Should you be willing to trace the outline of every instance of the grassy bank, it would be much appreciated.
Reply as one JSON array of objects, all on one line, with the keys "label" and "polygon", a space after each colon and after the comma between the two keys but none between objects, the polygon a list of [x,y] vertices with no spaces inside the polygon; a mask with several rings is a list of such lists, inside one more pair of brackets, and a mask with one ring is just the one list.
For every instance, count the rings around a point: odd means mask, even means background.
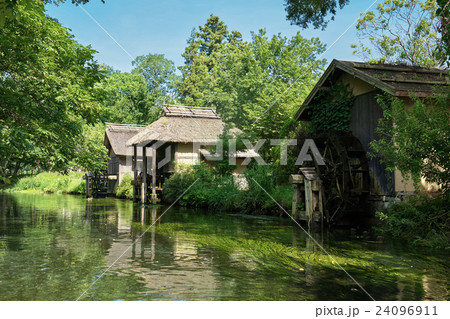
[{"label": "grassy bank", "polygon": [[35,175],[27,176],[21,178],[7,189],[11,191],[39,191],[49,193],[81,194],[85,194],[86,190],[85,182],[82,177],[85,174],[81,172],[72,172],[65,175],[63,174],[52,172],[46,172]]},{"label": "grassy bank", "polygon": [[449,196],[442,195],[436,198],[431,198],[423,196],[416,196],[411,198],[407,201],[394,203],[384,212],[378,212],[377,215],[380,221],[380,225],[375,228],[378,233],[410,244],[450,250],[450,200]]}]

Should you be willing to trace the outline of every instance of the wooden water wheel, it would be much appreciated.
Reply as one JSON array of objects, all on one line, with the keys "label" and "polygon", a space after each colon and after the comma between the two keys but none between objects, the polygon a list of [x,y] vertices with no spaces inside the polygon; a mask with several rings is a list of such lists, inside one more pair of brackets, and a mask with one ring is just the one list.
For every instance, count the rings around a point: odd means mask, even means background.
[{"label": "wooden water wheel", "polygon": [[348,219],[360,216],[367,212],[370,187],[370,179],[368,163],[366,152],[357,138],[351,132],[332,132],[314,138],[315,143],[323,157],[326,166],[319,166],[315,163],[317,171],[323,183],[323,200],[325,216],[328,222],[337,222],[343,218]]}]

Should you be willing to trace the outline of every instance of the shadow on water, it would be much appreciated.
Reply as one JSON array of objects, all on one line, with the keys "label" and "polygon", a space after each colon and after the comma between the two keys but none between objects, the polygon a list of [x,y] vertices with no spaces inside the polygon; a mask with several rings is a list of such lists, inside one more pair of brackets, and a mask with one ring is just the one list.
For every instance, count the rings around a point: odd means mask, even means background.
[{"label": "shadow on water", "polygon": [[79,196],[30,194],[0,194],[0,300],[75,300],[87,289],[81,300],[369,300],[368,296],[337,266],[339,262],[376,300],[448,300],[447,258],[445,254],[418,251],[353,236],[345,232],[312,233],[312,237],[334,257],[335,263],[299,228],[286,219],[252,218],[215,212],[173,207],[161,217],[167,208],[163,206],[141,207],[128,201],[109,198],[89,200]]}]

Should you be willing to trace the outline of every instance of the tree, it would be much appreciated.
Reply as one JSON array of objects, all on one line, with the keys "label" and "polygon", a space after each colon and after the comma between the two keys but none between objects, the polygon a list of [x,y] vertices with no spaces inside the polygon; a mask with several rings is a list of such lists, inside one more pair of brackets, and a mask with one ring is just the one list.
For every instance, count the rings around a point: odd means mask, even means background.
[{"label": "tree", "polygon": [[289,39],[278,34],[271,37],[267,36],[265,30],[261,30],[257,33],[252,33],[252,41],[248,43],[239,42],[234,45],[227,45],[215,68],[211,74],[215,85],[207,89],[204,93],[206,104],[216,106],[223,119],[234,124],[245,131],[253,131],[260,137],[278,138],[281,128],[289,118],[293,116],[297,108],[303,101],[317,80],[326,62],[324,59],[317,61],[317,56],[324,51],[325,47],[317,38],[305,39],[298,33]]},{"label": "tree", "polygon": [[108,156],[107,151],[103,144],[105,133],[105,125],[102,123],[98,123],[94,125],[83,125],[82,133],[82,137],[77,144],[74,162],[77,166],[85,169],[91,172],[95,172],[105,168],[107,163]]},{"label": "tree", "polygon": [[149,55],[139,56],[131,63],[136,67],[132,71],[132,73],[141,75],[147,84],[148,92],[150,95],[154,105],[161,106],[165,103],[170,103],[174,101],[176,96],[177,90],[176,90],[179,79],[175,73],[176,69],[173,61],[164,58],[164,54],[147,54]]},{"label": "tree", "polygon": [[[340,10],[351,1],[348,0],[286,0],[285,5],[287,14],[287,18],[291,23],[307,29],[311,23],[316,29],[320,27],[323,31],[327,26],[329,20],[326,20],[327,15],[332,14],[330,20],[334,20],[334,16],[336,15],[336,8],[339,6]],[[448,0],[437,0],[436,16],[439,21],[438,26],[438,30],[441,34],[441,42],[438,54],[441,54],[441,59],[449,64],[450,50],[450,5]]]},{"label": "tree", "polygon": [[[386,0],[377,6],[376,13],[370,11],[363,13],[357,24],[358,37],[364,41],[359,40],[359,45],[351,45],[355,49],[354,53],[359,54],[364,60],[378,60],[384,63],[403,63],[427,67],[437,67],[443,64],[444,60],[439,57],[438,50],[440,44],[440,40],[438,36],[436,10],[437,9],[436,0],[428,0],[424,1],[416,0]],[[371,47],[365,44],[364,40],[369,40]]]},{"label": "tree", "polygon": [[[57,5],[61,3],[67,2],[64,0],[0,0],[0,29],[4,26],[5,22],[9,20],[15,20],[20,19],[21,15],[20,7],[24,7],[29,11],[41,12],[42,14],[44,11],[44,4],[52,3]],[[91,0],[71,0],[72,3],[78,5],[85,4]],[[101,2],[105,3],[105,0],[100,0]]]},{"label": "tree", "polygon": [[204,96],[204,91],[213,86],[214,86],[214,79],[212,73],[217,64],[217,62],[223,51],[226,44],[232,41],[235,42],[241,40],[241,35],[236,31],[229,33],[226,25],[216,16],[211,15],[204,26],[199,26],[199,30],[193,30],[188,41],[188,45],[182,55],[185,59],[185,65],[180,67],[182,74],[182,80],[179,85],[179,90],[180,96],[185,104],[192,105],[202,105],[205,103]]},{"label": "tree", "polygon": [[109,75],[102,81],[102,85],[98,89],[98,95],[103,102],[104,108],[103,120],[108,122],[142,124],[149,124],[157,119],[161,111],[163,103],[174,103],[176,96],[176,87],[179,80],[175,73],[175,67],[173,62],[167,59],[161,54],[147,54],[149,55],[139,56],[132,62],[135,67],[131,73],[123,73],[115,71],[107,66]]},{"label": "tree", "polygon": [[287,14],[287,18],[291,23],[299,26],[305,29],[311,24],[316,28],[321,28],[323,31],[327,26],[329,21],[325,18],[330,14],[332,15],[330,20],[334,20],[334,16],[336,13],[336,9],[339,5],[340,10],[349,3],[349,0],[286,0],[285,5]]},{"label": "tree", "polygon": [[158,118],[161,109],[156,106],[152,97],[149,93],[147,84],[144,78],[139,74],[135,74],[115,72],[103,80],[99,90],[102,97],[104,108],[103,120],[106,122],[134,124],[149,124]]},{"label": "tree", "polygon": [[242,40],[242,35],[238,31],[229,32],[226,25],[217,17],[211,16],[198,32],[194,30],[184,54],[186,65],[181,68],[183,75],[180,92],[185,102],[199,106],[215,106],[225,122],[233,124],[245,131],[255,131],[259,137],[277,138],[280,129],[305,98],[317,79],[325,64],[325,60],[317,60],[317,56],[323,52],[325,47],[317,38],[305,39],[299,33],[290,39],[279,35],[268,37],[264,29],[252,34],[252,40],[248,43]]},{"label": "tree", "polygon": [[448,92],[423,100],[413,97],[414,103],[411,108],[405,106],[404,102],[396,98],[378,99],[384,111],[384,118],[380,120],[378,131],[381,137],[378,141],[372,141],[371,146],[377,154],[383,157],[387,167],[392,171],[398,168],[405,178],[411,177],[415,183],[419,184],[422,177],[428,182],[440,184],[445,192],[450,192],[450,115],[448,111],[450,100]]},{"label": "tree", "polygon": [[78,44],[70,33],[57,22],[45,16],[43,12],[29,9],[19,3],[16,8],[20,14],[20,19],[7,21],[0,31],[0,160],[1,166],[18,165],[39,165],[45,168],[61,168],[73,157],[74,149],[84,123],[94,123],[100,114],[100,107],[94,95],[94,86],[100,81],[102,74],[98,66],[93,59],[94,50]]}]

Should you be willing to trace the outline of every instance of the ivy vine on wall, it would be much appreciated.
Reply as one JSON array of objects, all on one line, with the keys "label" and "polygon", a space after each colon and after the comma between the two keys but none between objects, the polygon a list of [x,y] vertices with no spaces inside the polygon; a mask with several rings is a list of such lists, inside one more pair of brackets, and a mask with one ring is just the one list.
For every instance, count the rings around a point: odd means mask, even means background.
[{"label": "ivy vine on wall", "polygon": [[348,87],[349,86],[342,83],[333,84],[329,90],[325,91],[320,91],[316,96],[311,109],[311,128],[312,132],[341,131],[349,131],[350,116],[351,108],[355,99]]}]

